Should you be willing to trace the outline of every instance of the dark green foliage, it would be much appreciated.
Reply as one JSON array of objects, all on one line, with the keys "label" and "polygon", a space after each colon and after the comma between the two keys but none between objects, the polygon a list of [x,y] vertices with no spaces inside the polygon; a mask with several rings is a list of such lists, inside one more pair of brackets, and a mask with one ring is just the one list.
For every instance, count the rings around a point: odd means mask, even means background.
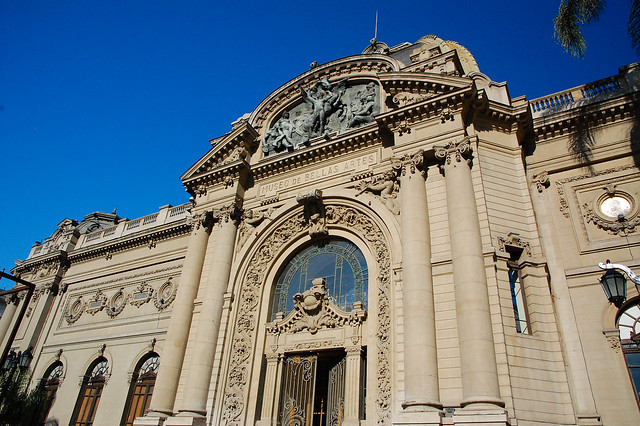
[{"label": "dark green foliage", "polygon": [[555,35],[562,45],[571,55],[583,57],[586,49],[586,42],[582,34],[581,25],[598,19],[606,3],[605,0],[562,0],[558,13],[554,21]]},{"label": "dark green foliage", "polygon": [[15,371],[3,373],[0,377],[0,426],[30,426],[37,425],[39,420],[37,417],[41,414],[42,408],[46,402],[46,392],[38,387],[31,390],[27,389],[30,377],[30,373],[28,369],[21,370],[17,368]]},{"label": "dark green foliage", "polygon": [[[598,19],[606,6],[606,0],[562,0],[559,9],[558,14],[554,21],[555,36],[563,47],[572,55],[577,56],[584,57],[586,49],[586,42],[582,33],[582,25]],[[628,23],[628,31],[632,45],[640,57],[640,0],[631,0],[631,4],[630,15]]]}]

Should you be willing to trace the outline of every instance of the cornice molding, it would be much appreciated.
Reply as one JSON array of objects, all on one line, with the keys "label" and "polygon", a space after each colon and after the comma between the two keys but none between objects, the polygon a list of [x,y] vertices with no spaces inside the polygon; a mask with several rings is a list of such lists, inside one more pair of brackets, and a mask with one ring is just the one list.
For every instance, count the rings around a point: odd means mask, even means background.
[{"label": "cornice molding", "polygon": [[104,243],[77,250],[68,255],[70,264],[78,263],[100,257],[110,257],[114,253],[123,251],[157,242],[189,233],[192,225],[188,223],[186,219],[160,227],[142,231],[138,233],[129,235],[118,239],[105,242]]},{"label": "cornice molding", "polygon": [[562,111],[555,114],[537,118],[533,120],[533,128],[537,140],[545,140],[560,135],[568,135],[578,125],[578,121],[584,120],[585,112],[591,126],[598,126],[627,119],[636,115],[636,110],[640,104],[640,92],[635,92],[596,103],[586,104]]},{"label": "cornice molding", "polygon": [[375,118],[381,128],[409,133],[406,128],[419,121],[423,121],[430,118],[437,118],[442,119],[447,110],[451,114],[455,111],[462,110],[467,102],[475,97],[475,87],[472,85],[452,92],[401,107],[381,114]]},{"label": "cornice molding", "polygon": [[351,153],[368,146],[377,144],[380,140],[380,130],[375,122],[368,125],[361,127],[357,131],[341,134],[339,138],[333,139],[326,142],[317,144],[307,148],[266,158],[251,167],[251,171],[255,180],[267,177],[272,177],[280,173],[287,172],[306,165],[340,156],[347,152]]}]

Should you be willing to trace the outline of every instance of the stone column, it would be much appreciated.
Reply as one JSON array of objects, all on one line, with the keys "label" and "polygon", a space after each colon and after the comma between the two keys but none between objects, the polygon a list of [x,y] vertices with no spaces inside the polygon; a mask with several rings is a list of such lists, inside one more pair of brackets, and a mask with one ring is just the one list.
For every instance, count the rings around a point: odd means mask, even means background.
[{"label": "stone column", "polygon": [[10,327],[19,303],[18,297],[14,294],[10,295],[4,296],[6,303],[5,311],[0,319],[0,342],[7,344],[11,343],[5,341],[10,333]]},{"label": "stone column", "polygon": [[544,189],[549,186],[548,174],[543,172],[533,177],[532,199],[543,252],[547,262],[548,271],[551,278],[550,287],[556,307],[555,311],[564,354],[569,385],[575,409],[578,424],[601,424],[594,400],[580,338],[577,332],[578,327],[562,261],[561,246],[557,239],[551,214],[552,205],[548,198],[548,192]]},{"label": "stone column", "polygon": [[344,400],[344,415],[343,426],[356,426],[360,425],[360,402],[362,390],[361,387],[361,364],[362,360],[361,355],[363,349],[359,346],[346,347],[345,383]]},{"label": "stone column", "polygon": [[402,405],[407,411],[435,411],[442,408],[439,398],[439,392],[433,288],[431,264],[431,254],[427,199],[424,174],[421,170],[423,159],[423,152],[419,151],[416,155],[404,157],[400,182],[402,257],[403,307],[404,332],[405,400]]},{"label": "stone column", "polygon": [[[211,378],[211,374],[220,324],[225,294],[227,289],[233,256],[237,228],[238,210],[235,203],[221,210],[217,218],[218,222],[214,225],[212,233],[214,251],[209,266],[209,273],[202,303],[202,308],[198,318],[198,322],[194,345],[182,404],[177,417],[194,417],[188,424],[206,424],[206,406]],[[166,424],[175,424],[173,420]]]},{"label": "stone column", "polygon": [[163,349],[160,366],[147,418],[156,418],[160,420],[152,422],[147,419],[135,424],[161,424],[163,419],[173,414],[173,408],[189,333],[193,310],[193,304],[199,286],[201,273],[210,231],[210,213],[204,212],[194,216],[192,232],[189,241],[179,285]]},{"label": "stone column", "polygon": [[275,390],[279,389],[277,383],[280,373],[283,356],[277,353],[271,353],[266,355],[266,366],[262,405],[260,419],[256,424],[259,426],[268,426],[275,425],[277,421],[277,405],[275,399],[278,394]]},{"label": "stone column", "polygon": [[462,406],[471,409],[494,409],[504,406],[504,402],[500,400],[500,394],[488,292],[479,222],[469,160],[464,157],[471,152],[470,142],[466,139],[461,142],[453,142],[435,150],[436,158],[442,161],[445,178],[448,218],[451,246],[454,286],[457,316],[463,396]]}]

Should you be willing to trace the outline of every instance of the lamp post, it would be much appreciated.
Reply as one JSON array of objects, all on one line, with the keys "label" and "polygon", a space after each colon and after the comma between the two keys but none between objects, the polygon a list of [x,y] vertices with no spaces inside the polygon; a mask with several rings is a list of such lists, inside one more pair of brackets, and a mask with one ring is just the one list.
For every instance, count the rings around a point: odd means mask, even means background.
[{"label": "lamp post", "polygon": [[27,369],[33,357],[32,350],[34,349],[30,346],[24,351],[16,353],[13,349],[8,353],[0,367],[2,374],[6,376],[4,379],[4,383],[0,392],[0,406],[2,406],[7,390],[11,384],[14,374],[17,368],[21,372]]},{"label": "lamp post", "polygon": [[626,280],[625,276],[620,271],[624,272],[628,277],[636,286],[637,289],[640,284],[640,279],[627,266],[620,264],[612,264],[608,258],[606,263],[599,263],[598,266],[606,271],[600,279],[600,283],[610,303],[613,303],[618,309],[622,306],[627,297]]}]

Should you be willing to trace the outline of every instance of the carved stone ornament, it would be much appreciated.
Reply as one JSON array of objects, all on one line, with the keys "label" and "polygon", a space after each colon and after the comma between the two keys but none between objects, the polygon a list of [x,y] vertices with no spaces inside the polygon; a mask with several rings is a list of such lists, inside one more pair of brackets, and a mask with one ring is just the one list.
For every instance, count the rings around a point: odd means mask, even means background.
[{"label": "carved stone ornament", "polygon": [[435,152],[435,157],[443,163],[440,165],[442,171],[444,164],[450,165],[454,160],[457,164],[463,161],[470,165],[470,159],[466,158],[471,154],[472,149],[468,138],[466,138],[458,142],[453,141],[442,147],[436,147]]},{"label": "carved stone ornament", "polygon": [[107,309],[107,314],[113,318],[120,314],[124,309],[129,297],[125,292],[123,288],[118,291],[110,298]]},{"label": "carved stone ornament", "polygon": [[239,250],[244,244],[249,237],[255,230],[264,220],[271,213],[271,209],[267,211],[245,210],[242,215],[242,221],[240,225],[238,230],[239,236],[237,248]]},{"label": "carved stone ornament", "polygon": [[590,205],[586,203],[582,206],[585,212],[583,215],[587,223],[591,222],[599,228],[604,230],[611,234],[615,235],[626,236],[636,231],[636,227],[640,227],[640,216],[628,219],[623,216],[619,220],[610,219],[606,219],[596,212]]},{"label": "carved stone ornament", "polygon": [[267,331],[273,334],[280,334],[284,332],[295,333],[307,330],[313,335],[321,328],[334,328],[339,326],[343,326],[348,324],[354,326],[361,324],[366,318],[366,311],[363,309],[355,309],[350,313],[344,311],[334,304],[330,302],[326,287],[326,281],[322,278],[317,278],[312,281],[313,286],[303,293],[298,293],[293,296],[294,302],[294,309],[281,321],[275,321],[267,325]]},{"label": "carved stone ornament", "polygon": [[[222,396],[222,408],[221,424],[238,426],[245,424],[244,417],[248,399],[248,386],[246,372],[250,370],[256,346],[257,331],[256,329],[258,310],[268,268],[274,257],[286,244],[302,234],[307,228],[307,222],[303,213],[298,213],[280,225],[260,243],[247,263],[249,266],[243,280],[237,305],[238,309],[233,330],[231,351],[227,375]],[[351,207],[339,206],[326,206],[326,221],[328,225],[338,225],[362,236],[371,249],[373,259],[376,259],[378,274],[376,278],[378,303],[377,318],[378,330],[376,334],[376,349],[370,348],[371,361],[376,365],[376,385],[378,397],[375,402],[375,415],[378,424],[390,424],[391,412],[391,307],[390,302],[391,286],[390,277],[391,265],[389,251],[384,234],[376,224],[362,212]]]},{"label": "carved stone ornament", "polygon": [[80,317],[84,311],[85,303],[81,297],[79,297],[71,303],[69,307],[65,316],[65,319],[68,324],[72,324],[76,322]]},{"label": "carved stone ornament", "polygon": [[140,285],[135,288],[131,295],[129,303],[134,306],[139,307],[144,304],[149,302],[152,299],[154,292],[153,288],[148,284],[146,282],[142,282]]},{"label": "carved stone ornament", "polygon": [[509,246],[521,249],[525,256],[530,257],[532,256],[531,248],[529,243],[525,241],[524,242],[518,233],[509,232],[506,237],[499,236],[497,239],[498,250],[502,252],[508,252],[507,247]]},{"label": "carved stone ornament", "polygon": [[603,333],[612,350],[616,353],[620,353],[621,349],[620,330],[616,328],[612,329],[603,330]]},{"label": "carved stone ornament", "polygon": [[380,90],[378,84],[373,82],[355,82],[351,84],[346,78],[333,84],[323,77],[308,89],[300,87],[301,98],[304,102],[282,113],[278,119],[274,121],[264,134],[262,145],[262,150],[265,156],[284,151],[291,151],[308,146],[312,138],[321,137],[326,137],[330,134],[339,133],[374,121],[374,116],[380,113]]},{"label": "carved stone ornament", "polygon": [[638,204],[634,196],[627,192],[616,189],[617,185],[610,183],[603,188],[603,192],[593,201],[592,205],[585,203],[583,205],[583,216],[587,223],[591,223],[613,235],[626,236],[636,231],[636,227],[640,227],[640,217],[638,210]]},{"label": "carved stone ornament", "polygon": [[532,180],[533,186],[534,184],[536,188],[539,193],[542,193],[544,189],[549,187],[550,186],[550,182],[547,171],[543,171],[543,172],[533,175]]},{"label": "carved stone ornament", "polygon": [[231,220],[235,222],[239,222],[242,216],[242,201],[240,198],[236,198],[234,201],[218,209],[215,209],[212,214],[213,218],[217,223],[228,222]]},{"label": "carved stone ornament", "polygon": [[106,295],[100,290],[98,290],[92,298],[88,300],[87,305],[86,312],[92,315],[94,315],[105,308],[108,300]]},{"label": "carved stone ornament", "polygon": [[396,173],[392,171],[389,171],[385,173],[368,180],[364,180],[359,183],[357,197],[364,193],[371,193],[378,199],[395,215],[399,215],[400,211],[400,208],[397,201],[397,196],[399,189]]},{"label": "carved stone ornament", "polygon": [[392,101],[395,105],[399,107],[403,107],[412,104],[428,99],[436,95],[433,93],[419,93],[401,92],[393,95]]},{"label": "carved stone ornament", "polygon": [[201,211],[203,212],[194,213],[188,212],[191,213],[187,215],[187,222],[192,228],[197,230],[201,227],[209,228],[212,224],[212,213],[209,211]]},{"label": "carved stone ornament", "polygon": [[176,296],[177,292],[177,284],[173,283],[172,278],[170,278],[162,284],[158,290],[154,299],[154,304],[158,310],[162,310],[167,308],[172,303]]},{"label": "carved stone ornament", "polygon": [[423,150],[419,150],[412,154],[407,154],[399,158],[392,158],[392,166],[395,171],[400,171],[401,176],[405,176],[407,173],[412,174],[419,173],[423,174],[424,152]]},{"label": "carved stone ornament", "polygon": [[311,237],[322,236],[328,234],[328,230],[326,224],[326,217],[325,208],[322,199],[322,190],[316,189],[308,192],[297,194],[296,199],[298,203],[304,205],[304,213],[305,219],[308,225],[308,232]]}]

